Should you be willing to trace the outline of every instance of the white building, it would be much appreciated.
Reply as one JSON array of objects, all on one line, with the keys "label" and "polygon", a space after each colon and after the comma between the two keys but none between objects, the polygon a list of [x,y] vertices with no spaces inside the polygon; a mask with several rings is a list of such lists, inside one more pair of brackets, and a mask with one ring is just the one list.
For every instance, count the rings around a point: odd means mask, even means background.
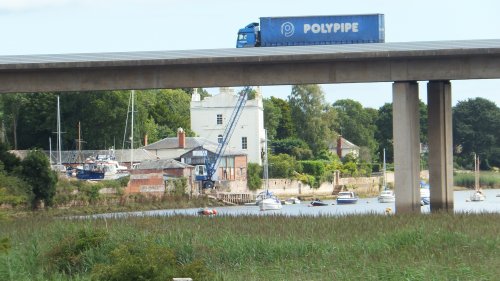
[{"label": "white building", "polygon": [[[191,129],[199,136],[218,143],[220,138],[221,139],[227,124],[235,107],[238,97],[231,88],[220,88],[220,93],[212,97],[208,97],[202,100],[197,92],[193,93],[190,109],[191,117]],[[248,162],[256,163],[262,165],[261,156],[261,151],[263,147],[265,138],[264,125],[264,120],[262,96],[259,88],[256,88],[257,92],[254,99],[247,101],[232,135],[228,144],[228,149],[240,150],[247,153]]]}]

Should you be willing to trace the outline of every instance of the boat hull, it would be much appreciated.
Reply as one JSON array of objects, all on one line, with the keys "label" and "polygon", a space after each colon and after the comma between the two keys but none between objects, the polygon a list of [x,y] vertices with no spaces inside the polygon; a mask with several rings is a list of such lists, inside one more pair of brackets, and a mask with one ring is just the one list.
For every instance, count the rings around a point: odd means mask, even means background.
[{"label": "boat hull", "polygon": [[323,202],[319,201],[313,201],[309,204],[312,206],[328,206],[328,203]]},{"label": "boat hull", "polygon": [[358,200],[357,198],[337,198],[336,202],[338,203],[336,204],[356,204]]},{"label": "boat hull", "polygon": [[280,201],[274,198],[265,198],[259,202],[259,208],[261,211],[270,210],[278,210],[282,209],[282,205]]},{"label": "boat hull", "polygon": [[379,203],[391,203],[395,202],[395,197],[379,197],[378,200]]},{"label": "boat hull", "polygon": [[83,170],[79,170],[76,175],[77,179],[84,180],[103,180],[105,176],[105,173],[103,172],[93,171]]},{"label": "boat hull", "polygon": [[393,191],[391,190],[383,190],[378,197],[378,202],[381,203],[391,203],[395,202],[395,195]]},{"label": "boat hull", "polygon": [[485,198],[484,194],[477,192],[476,192],[472,194],[470,198],[471,201],[476,202],[484,201],[485,199]]},{"label": "boat hull", "polygon": [[337,204],[353,204],[357,203],[358,200],[358,196],[352,191],[346,191],[342,192],[339,192],[339,193],[336,200]]}]

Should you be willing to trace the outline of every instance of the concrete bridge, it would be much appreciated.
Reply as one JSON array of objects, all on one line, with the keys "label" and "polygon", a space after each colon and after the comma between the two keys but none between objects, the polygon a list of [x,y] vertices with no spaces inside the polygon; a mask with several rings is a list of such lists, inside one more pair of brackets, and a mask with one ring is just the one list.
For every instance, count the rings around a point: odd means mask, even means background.
[{"label": "concrete bridge", "polygon": [[179,51],[45,55],[21,56],[0,56],[0,93],[79,91],[102,90],[261,85],[393,82],[393,108],[396,209],[398,213],[420,213],[419,176],[419,140],[418,81],[427,81],[428,103],[428,118],[429,160],[431,195],[431,211],[453,210],[453,185],[451,80],[474,79],[500,79],[500,39],[489,40],[447,41],[313,46]]}]

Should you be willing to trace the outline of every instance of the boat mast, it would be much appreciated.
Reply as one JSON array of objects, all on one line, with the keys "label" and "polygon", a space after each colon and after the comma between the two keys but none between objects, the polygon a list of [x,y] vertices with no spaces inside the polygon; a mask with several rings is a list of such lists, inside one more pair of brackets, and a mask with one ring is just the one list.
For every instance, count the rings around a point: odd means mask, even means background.
[{"label": "boat mast", "polygon": [[51,166],[53,164],[52,157],[52,150],[51,137],[49,137],[49,161]]},{"label": "boat mast", "polygon": [[268,166],[268,156],[267,137],[267,130],[264,130],[265,134],[264,154],[264,175],[266,190],[267,192],[269,189],[269,185]]},{"label": "boat mast", "polygon": [[479,185],[479,156],[476,155],[476,153],[474,153],[474,160],[475,178],[475,190],[479,190],[480,186]]},{"label": "boat mast", "polygon": [[387,189],[386,176],[386,156],[385,147],[383,150],[383,183],[384,189]]},{"label": "boat mast", "polygon": [[130,167],[132,170],[133,164],[133,141],[134,123],[134,98],[135,90],[132,90],[131,93],[131,134],[130,139],[131,143],[130,150]]},{"label": "boat mast", "polygon": [[60,103],[59,96],[57,96],[57,126],[58,148],[58,160],[57,164],[60,165],[62,165],[62,161],[61,142],[61,132],[60,113]]}]

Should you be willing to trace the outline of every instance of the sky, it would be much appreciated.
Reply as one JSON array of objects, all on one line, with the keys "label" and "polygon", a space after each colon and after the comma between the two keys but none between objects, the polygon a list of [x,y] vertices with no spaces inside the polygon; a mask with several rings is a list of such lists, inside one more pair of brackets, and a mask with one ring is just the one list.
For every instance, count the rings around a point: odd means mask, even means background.
[{"label": "sky", "polygon": [[[385,42],[399,42],[486,39],[500,39],[500,0],[461,1],[443,0],[423,0],[413,1],[391,0],[360,0],[356,1],[318,0],[299,1],[261,0],[245,1],[227,0],[15,0],[0,0],[0,55],[54,54],[207,49],[235,48],[237,30],[250,23],[258,21],[260,17],[318,15],[334,15],[380,13],[385,15]],[[339,99],[353,99],[368,107],[377,108],[392,100],[392,83],[349,84],[321,85],[327,102],[332,103]],[[470,98],[483,97],[500,105],[500,80],[452,81],[452,96],[453,104]],[[261,89],[265,97],[273,96],[286,99],[290,93],[292,86],[268,86]],[[420,82],[420,100],[426,101],[426,81]],[[219,90],[214,88],[207,91],[214,94]]]}]

